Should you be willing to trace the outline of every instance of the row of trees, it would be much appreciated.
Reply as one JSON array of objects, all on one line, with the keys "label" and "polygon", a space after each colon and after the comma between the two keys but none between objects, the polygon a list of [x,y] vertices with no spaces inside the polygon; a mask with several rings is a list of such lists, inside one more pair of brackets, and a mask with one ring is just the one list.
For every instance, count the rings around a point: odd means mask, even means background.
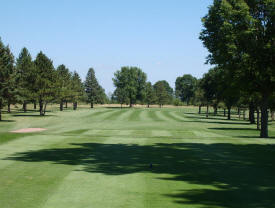
[{"label": "row of trees", "polygon": [[5,46],[0,39],[0,120],[2,119],[1,112],[4,106],[7,106],[8,112],[10,112],[10,105],[19,103],[23,105],[24,112],[27,112],[27,104],[32,103],[34,104],[34,109],[36,109],[36,105],[38,102],[40,115],[45,116],[47,104],[50,102],[60,104],[60,110],[63,111],[63,106],[64,102],[67,108],[67,102],[73,102],[73,109],[76,110],[79,101],[86,101],[91,103],[91,107],[93,107],[93,103],[104,103],[106,100],[106,95],[103,88],[99,85],[95,75],[94,71],[91,67],[87,74],[86,80],[83,84],[80,77],[76,71],[72,72],[63,64],[59,66],[55,69],[52,61],[44,53],[39,52],[33,61],[29,51],[25,48],[22,49],[16,61],[8,46]]},{"label": "row of trees", "polygon": [[147,77],[145,73],[140,69],[136,67],[123,67],[114,74],[113,82],[116,88],[111,99],[115,100],[122,105],[123,103],[129,104],[130,107],[137,103],[145,103],[148,107],[152,104],[157,104],[161,107],[165,104],[171,104],[173,97],[173,89],[169,86],[168,82],[164,80],[156,82],[153,86],[151,82],[147,82]]},{"label": "row of trees", "polygon": [[212,102],[215,106],[219,101],[223,100],[228,110],[230,119],[230,109],[234,106],[240,106],[246,104],[249,108],[251,121],[253,122],[254,113],[255,109],[261,109],[261,130],[260,137],[264,138],[268,137],[268,109],[274,110],[275,74],[274,62],[275,48],[275,29],[274,25],[275,17],[275,0],[214,0],[213,5],[209,7],[208,14],[202,19],[204,27],[199,37],[209,52],[209,56],[207,58],[207,62],[215,66],[202,79],[201,86],[204,91],[207,104]]}]

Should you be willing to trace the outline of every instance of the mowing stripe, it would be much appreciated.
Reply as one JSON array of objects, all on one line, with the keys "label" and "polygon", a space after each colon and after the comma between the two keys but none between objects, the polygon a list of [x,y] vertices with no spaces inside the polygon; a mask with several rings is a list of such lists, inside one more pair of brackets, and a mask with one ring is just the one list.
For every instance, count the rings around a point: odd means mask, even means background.
[{"label": "mowing stripe", "polygon": [[115,110],[114,111],[114,112],[109,115],[103,120],[118,120],[121,115],[127,112],[127,110],[117,109]]},{"label": "mowing stripe", "polygon": [[157,114],[158,111],[152,110],[148,110],[147,112],[149,119],[150,117],[152,121],[162,121],[164,120],[160,118]]},{"label": "mowing stripe", "polygon": [[180,119],[182,121],[187,121],[187,120],[184,115],[181,111],[170,111],[170,114],[176,118]]},{"label": "mowing stripe", "polygon": [[130,110],[133,112],[128,116],[128,121],[140,121],[140,117],[141,111],[140,109],[134,109]]},{"label": "mowing stripe", "polygon": [[162,111],[162,114],[167,118],[170,120],[178,122],[182,122],[183,120],[176,117],[172,115],[171,115],[169,111]]},{"label": "mowing stripe", "polygon": [[114,111],[111,109],[106,110],[108,109],[100,110],[94,109],[92,109],[95,111],[90,113],[86,116],[86,118],[93,119],[98,119],[98,118],[102,119],[102,116],[105,116],[105,114],[108,114]]}]

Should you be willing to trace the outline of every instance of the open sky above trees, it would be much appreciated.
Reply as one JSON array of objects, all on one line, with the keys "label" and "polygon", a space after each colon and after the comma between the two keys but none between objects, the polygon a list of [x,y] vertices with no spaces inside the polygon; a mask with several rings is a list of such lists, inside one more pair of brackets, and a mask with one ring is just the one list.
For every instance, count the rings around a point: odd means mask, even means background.
[{"label": "open sky above trees", "polygon": [[3,42],[9,44],[12,53],[17,57],[23,47],[27,47],[33,58],[42,50],[52,60],[55,67],[64,63],[72,71],[76,70],[84,81],[88,68],[93,67],[100,83],[107,93],[114,90],[112,79],[114,73],[122,66],[138,66],[148,75],[148,79],[153,83],[159,80],[167,80],[171,87],[174,87],[176,77],[189,73],[196,77],[201,77],[209,68],[204,62],[208,53],[198,38],[202,26],[201,19],[207,12],[207,7],[211,4],[211,0],[184,1],[180,0],[166,1],[128,1],[124,0],[112,1],[92,1],[84,0],[80,2],[76,1],[56,1],[52,0],[46,1],[1,1],[0,23],[1,27],[0,36]]}]

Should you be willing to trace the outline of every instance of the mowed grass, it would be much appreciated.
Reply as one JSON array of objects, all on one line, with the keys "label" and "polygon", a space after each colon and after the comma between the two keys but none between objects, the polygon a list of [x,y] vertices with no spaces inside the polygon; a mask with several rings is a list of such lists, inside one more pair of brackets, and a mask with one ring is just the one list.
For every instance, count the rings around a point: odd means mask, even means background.
[{"label": "mowed grass", "polygon": [[[55,207],[62,208],[91,208],[136,208],[140,207],[161,208],[176,207],[197,208],[271,208],[275,206],[275,123],[269,125],[271,139],[258,139],[259,131],[255,130],[255,125],[249,125],[247,121],[238,120],[234,117],[232,121],[228,121],[222,116],[211,117],[207,120],[204,114],[198,116],[196,108],[133,109],[123,108],[97,108],[95,109],[83,109],[76,111],[50,112],[44,117],[39,117],[37,112],[3,114],[5,121],[0,122],[0,208],[29,208],[36,207],[51,208]],[[29,127],[47,128],[45,132],[21,134],[9,133],[10,131]]]}]

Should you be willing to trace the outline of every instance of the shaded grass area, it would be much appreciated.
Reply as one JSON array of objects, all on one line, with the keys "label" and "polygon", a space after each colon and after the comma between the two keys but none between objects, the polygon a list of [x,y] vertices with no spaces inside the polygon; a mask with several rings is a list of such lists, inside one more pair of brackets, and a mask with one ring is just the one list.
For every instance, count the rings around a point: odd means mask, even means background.
[{"label": "shaded grass area", "polygon": [[23,138],[25,135],[26,137],[26,134],[22,134],[10,133],[0,133],[0,144],[2,144],[16,139]]},{"label": "shaded grass area", "polygon": [[[274,161],[275,149],[275,145],[261,145],[249,144],[245,145],[227,144],[218,143],[214,144],[192,143],[155,144],[150,146],[115,144],[87,143],[72,143],[70,148],[57,148],[18,153],[7,159],[28,162],[51,162],[55,164],[80,165],[84,168],[78,170],[94,173],[101,173],[113,176],[140,172],[144,173],[165,174],[171,175],[171,177],[160,178],[161,180],[174,181],[185,181],[190,184],[207,185],[211,185],[217,189],[200,189],[192,190],[192,185],[185,187],[180,193],[174,194],[167,194],[167,196],[174,198],[175,202],[181,204],[198,204],[231,208],[244,207],[275,207],[275,201],[274,197],[275,193],[275,166]],[[150,163],[154,164],[152,168],[148,167]]]}]

